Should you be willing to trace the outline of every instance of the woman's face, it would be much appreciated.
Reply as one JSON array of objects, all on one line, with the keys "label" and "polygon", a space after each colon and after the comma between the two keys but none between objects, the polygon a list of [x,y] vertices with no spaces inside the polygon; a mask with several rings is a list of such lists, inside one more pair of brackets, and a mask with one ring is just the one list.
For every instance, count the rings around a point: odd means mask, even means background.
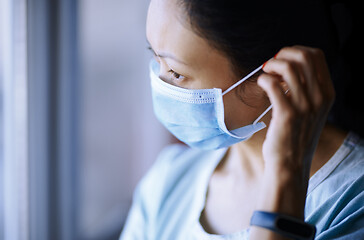
[{"label": "woman's face", "polygon": [[[209,45],[207,41],[196,34],[185,21],[185,16],[182,7],[177,4],[177,0],[152,0],[149,7],[146,32],[148,40],[157,60],[160,64],[160,78],[169,83],[183,88],[196,89],[220,88],[224,91],[239,80],[236,75],[232,70],[230,62],[226,56]],[[255,82],[244,82],[245,88],[243,97],[244,101],[235,93],[236,89],[228,94],[224,95],[225,121],[228,129],[232,130],[251,123],[262,113],[269,104],[265,95]]]}]

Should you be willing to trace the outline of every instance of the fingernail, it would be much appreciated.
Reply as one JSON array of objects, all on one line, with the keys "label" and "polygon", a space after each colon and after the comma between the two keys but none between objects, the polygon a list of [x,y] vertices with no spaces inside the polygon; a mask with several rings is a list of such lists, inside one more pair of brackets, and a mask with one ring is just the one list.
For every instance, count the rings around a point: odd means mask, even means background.
[{"label": "fingernail", "polygon": [[277,52],[274,56],[274,58],[275,60],[278,54]]},{"label": "fingernail", "polygon": [[262,65],[262,69],[264,69],[265,66],[268,61],[267,61]]}]

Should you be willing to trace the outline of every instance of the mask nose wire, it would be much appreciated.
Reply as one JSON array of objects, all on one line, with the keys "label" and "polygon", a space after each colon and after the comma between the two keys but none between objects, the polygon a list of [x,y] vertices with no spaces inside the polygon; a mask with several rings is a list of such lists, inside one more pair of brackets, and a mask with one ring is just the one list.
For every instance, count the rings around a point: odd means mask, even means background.
[{"label": "mask nose wire", "polygon": [[263,64],[256,69],[240,80],[230,87],[225,91],[222,93],[222,97],[223,96],[235,88],[242,83],[248,79],[257,72],[262,69],[262,68],[264,64]]}]

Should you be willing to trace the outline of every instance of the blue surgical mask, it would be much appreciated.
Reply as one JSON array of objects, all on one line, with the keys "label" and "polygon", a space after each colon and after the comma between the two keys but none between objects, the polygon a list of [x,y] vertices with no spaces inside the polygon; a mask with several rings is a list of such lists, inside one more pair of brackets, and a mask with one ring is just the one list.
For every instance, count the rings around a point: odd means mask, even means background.
[{"label": "blue surgical mask", "polygon": [[264,123],[259,121],[271,108],[271,106],[251,124],[234,130],[228,130],[225,123],[223,96],[246,80],[260,70],[261,66],[223,92],[220,88],[208,89],[186,89],[175,86],[168,83],[159,78],[159,64],[153,59],[150,64],[150,73],[154,112],[161,123],[176,137],[183,142],[192,147],[208,150],[223,148],[248,139],[255,133],[266,127]]}]

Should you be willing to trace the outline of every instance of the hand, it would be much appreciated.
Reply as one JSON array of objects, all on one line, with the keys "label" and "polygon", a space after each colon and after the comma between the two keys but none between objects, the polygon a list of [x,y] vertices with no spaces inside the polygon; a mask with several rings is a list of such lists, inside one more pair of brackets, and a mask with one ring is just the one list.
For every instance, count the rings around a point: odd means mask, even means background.
[{"label": "hand", "polygon": [[[267,62],[263,69],[264,73],[258,78],[258,83],[267,94],[273,106],[272,111],[272,117],[263,146],[263,155],[266,166],[266,170],[274,174],[300,174],[303,181],[308,181],[311,163],[316,146],[323,127],[326,121],[327,115],[332,105],[335,94],[323,52],[321,50],[302,46],[295,46],[281,49],[275,57]],[[287,88],[288,90],[287,94],[284,93]]]},{"label": "hand", "polygon": [[[272,116],[263,145],[263,156],[265,163],[265,170],[260,193],[257,199],[256,210],[285,213],[303,220],[306,195],[311,163],[321,132],[334,99],[335,94],[324,56],[321,50],[300,46],[286,47],[279,51],[275,57],[267,62],[263,68],[264,73],[258,77],[258,83],[267,94],[273,106],[272,111]],[[250,239],[261,239],[278,240],[287,239],[280,235],[262,228],[252,227],[250,234]]]}]

